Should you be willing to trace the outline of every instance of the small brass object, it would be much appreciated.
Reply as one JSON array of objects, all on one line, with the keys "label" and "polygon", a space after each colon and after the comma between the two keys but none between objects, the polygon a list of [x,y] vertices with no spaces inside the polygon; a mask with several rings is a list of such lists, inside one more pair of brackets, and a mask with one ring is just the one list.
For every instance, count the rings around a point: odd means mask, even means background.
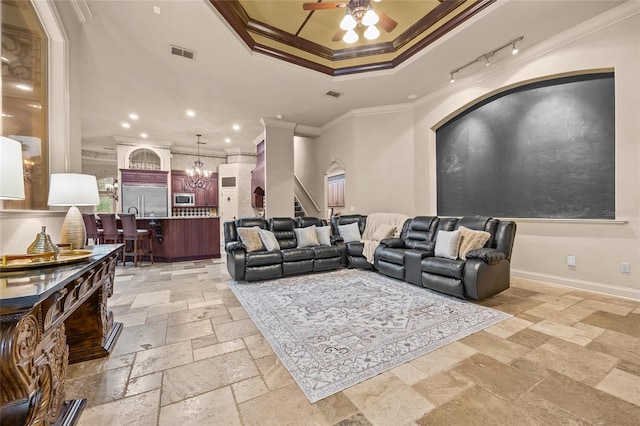
[{"label": "small brass object", "polygon": [[59,249],[56,245],[52,243],[50,236],[46,232],[46,226],[42,226],[42,231],[36,235],[36,237],[32,244],[28,247],[27,252],[28,254],[32,254],[51,253],[51,255],[45,258],[35,258],[31,261],[38,262],[50,260],[56,260],[58,255]]}]

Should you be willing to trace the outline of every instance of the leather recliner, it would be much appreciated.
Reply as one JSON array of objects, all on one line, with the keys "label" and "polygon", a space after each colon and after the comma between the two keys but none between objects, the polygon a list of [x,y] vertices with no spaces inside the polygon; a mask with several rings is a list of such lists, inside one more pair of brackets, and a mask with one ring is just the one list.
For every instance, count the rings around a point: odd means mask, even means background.
[{"label": "leather recliner", "polygon": [[[314,252],[314,256],[313,271],[315,272],[339,269],[342,265],[343,252],[345,248],[344,244],[337,243],[335,239],[329,239],[333,243],[329,246],[324,245],[311,247]],[[304,228],[310,226],[323,227],[328,226],[326,220],[313,217],[298,217],[295,219],[297,228]]]},{"label": "leather recliner", "polygon": [[336,236],[336,242],[345,244],[346,248],[345,248],[342,260],[343,266],[351,268],[365,269],[369,270],[373,269],[373,265],[369,263],[363,253],[364,245],[363,241],[356,241],[344,243],[339,232],[338,226],[351,224],[352,223],[357,222],[358,224],[360,235],[363,235],[366,225],[367,215],[341,215],[331,217],[332,234]]},{"label": "leather recliner", "polygon": [[227,269],[232,278],[237,281],[245,280],[251,281],[278,278],[282,276],[282,255],[280,250],[247,252],[237,233],[237,227],[251,227],[256,226],[262,229],[269,230],[268,222],[263,217],[252,217],[250,218],[240,218],[223,224],[225,237],[225,250],[227,254]]},{"label": "leather recliner", "polygon": [[454,260],[440,257],[427,257],[423,258],[420,265],[421,273],[421,286],[457,297],[480,300],[498,293],[509,288],[510,276],[510,262],[516,231],[516,223],[511,221],[501,221],[495,218],[483,217],[463,217],[455,220],[455,230],[462,226],[471,229],[489,232],[491,236],[483,248],[467,252],[467,260],[458,259]]}]

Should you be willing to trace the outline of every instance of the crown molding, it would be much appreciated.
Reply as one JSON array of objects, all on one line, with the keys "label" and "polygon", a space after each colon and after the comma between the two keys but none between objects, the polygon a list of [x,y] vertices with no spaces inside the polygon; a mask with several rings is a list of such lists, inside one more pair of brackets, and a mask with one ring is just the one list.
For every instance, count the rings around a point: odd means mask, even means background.
[{"label": "crown molding", "polygon": [[87,0],[70,0],[73,9],[79,22],[82,23],[92,18],[93,16]]},{"label": "crown molding", "polygon": [[296,126],[298,125],[297,123],[285,121],[277,119],[267,118],[263,118],[260,120],[264,127],[273,127],[286,129],[291,130],[295,130]]},{"label": "crown molding", "polygon": [[401,104],[397,104],[387,105],[372,107],[365,108],[355,109],[353,111],[355,117],[375,115],[381,114],[385,114],[397,112],[404,112],[413,111],[413,105],[410,103],[405,103]]}]

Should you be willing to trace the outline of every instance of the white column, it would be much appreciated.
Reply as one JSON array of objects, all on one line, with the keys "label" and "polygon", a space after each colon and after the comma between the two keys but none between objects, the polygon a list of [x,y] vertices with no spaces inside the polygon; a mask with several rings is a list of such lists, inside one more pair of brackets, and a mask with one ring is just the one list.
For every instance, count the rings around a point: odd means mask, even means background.
[{"label": "white column", "polygon": [[261,121],[264,126],[265,146],[265,190],[266,198],[265,217],[294,217],[294,131],[297,124],[274,119],[263,118]]}]

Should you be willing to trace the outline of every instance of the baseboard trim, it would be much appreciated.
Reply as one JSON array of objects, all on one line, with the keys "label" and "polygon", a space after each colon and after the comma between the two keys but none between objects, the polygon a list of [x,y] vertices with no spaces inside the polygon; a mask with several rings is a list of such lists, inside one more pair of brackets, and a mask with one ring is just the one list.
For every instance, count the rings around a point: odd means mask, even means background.
[{"label": "baseboard trim", "polygon": [[634,289],[593,282],[566,278],[534,272],[515,269],[511,268],[511,274],[516,277],[533,280],[550,284],[598,293],[613,296],[626,298],[638,301],[640,301],[640,289]]}]

